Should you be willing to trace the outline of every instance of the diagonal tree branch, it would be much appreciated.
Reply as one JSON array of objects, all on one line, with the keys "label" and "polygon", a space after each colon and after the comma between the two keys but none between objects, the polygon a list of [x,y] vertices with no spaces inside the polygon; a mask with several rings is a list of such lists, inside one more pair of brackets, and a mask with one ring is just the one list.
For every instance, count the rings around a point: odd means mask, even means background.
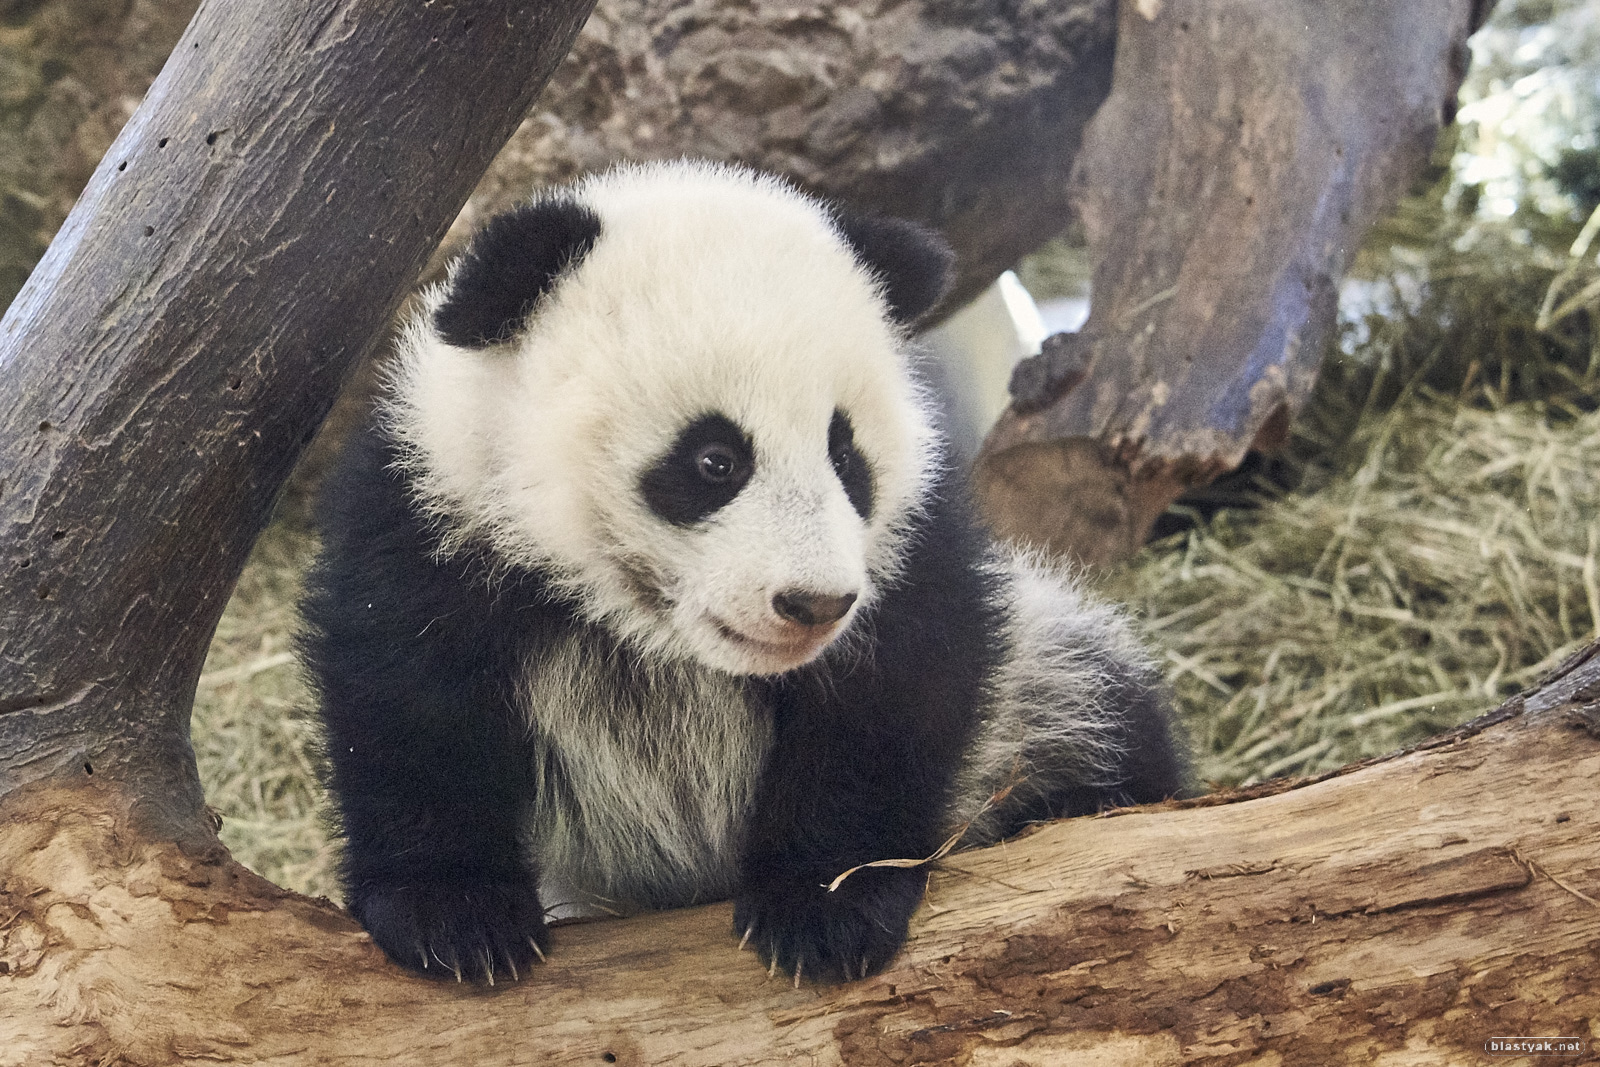
[{"label": "diagonal tree branch", "polygon": [[576,35],[594,1],[327,0],[317,4],[256,0],[210,0],[200,8],[151,91],[102,162],[50,249],[0,324],[0,795],[43,777],[114,779],[137,797],[162,834],[202,842],[209,835],[187,735],[190,703],[206,645],[238,572],[293,463],[325,414],[354,362],[374,341],[473,187]]}]

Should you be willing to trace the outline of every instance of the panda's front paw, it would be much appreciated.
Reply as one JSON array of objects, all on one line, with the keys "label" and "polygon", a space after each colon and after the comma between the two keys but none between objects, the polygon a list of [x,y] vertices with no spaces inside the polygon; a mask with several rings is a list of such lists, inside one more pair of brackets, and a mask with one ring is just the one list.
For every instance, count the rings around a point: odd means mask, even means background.
[{"label": "panda's front paw", "polygon": [[521,978],[549,950],[549,935],[535,887],[517,883],[424,883],[401,886],[363,886],[353,892],[349,909],[392,960],[430,976],[488,983]]},{"label": "panda's front paw", "polygon": [[734,932],[743,946],[755,949],[773,973],[780,970],[795,977],[821,983],[835,983],[863,978],[884,969],[905,941],[910,917],[925,893],[927,877],[925,869],[867,868],[855,872],[832,893],[815,878],[750,880],[736,899]]}]

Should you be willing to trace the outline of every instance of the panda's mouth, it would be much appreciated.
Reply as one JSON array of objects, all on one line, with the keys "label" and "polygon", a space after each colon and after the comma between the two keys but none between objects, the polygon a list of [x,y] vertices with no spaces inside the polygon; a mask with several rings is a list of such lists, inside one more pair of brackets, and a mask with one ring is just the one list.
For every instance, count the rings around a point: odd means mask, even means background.
[{"label": "panda's mouth", "polygon": [[828,627],[819,633],[812,633],[792,641],[778,642],[759,639],[742,632],[714,616],[707,616],[719,634],[725,639],[734,644],[767,656],[777,657],[786,660],[803,662],[813,657],[835,635],[836,627]]}]

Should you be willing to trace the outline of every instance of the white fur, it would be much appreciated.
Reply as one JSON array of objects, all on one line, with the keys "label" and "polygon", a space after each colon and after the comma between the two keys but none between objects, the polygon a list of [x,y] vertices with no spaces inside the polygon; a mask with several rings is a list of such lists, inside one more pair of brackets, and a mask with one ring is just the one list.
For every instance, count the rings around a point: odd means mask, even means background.
[{"label": "white fur", "polygon": [[[447,527],[447,546],[484,538],[509,562],[551,571],[585,612],[656,658],[699,661],[736,674],[778,674],[816,656],[826,642],[785,650],[771,596],[789,587],[858,594],[858,612],[898,565],[905,524],[918,506],[932,463],[933,436],[925,404],[910,375],[907,338],[891,323],[875,279],[858,265],[822,206],[776,179],[708,163],[681,163],[617,169],[581,184],[573,195],[601,218],[601,234],[590,252],[539,307],[528,330],[505,345],[475,352],[444,345],[429,324],[444,290],[435,289],[403,338],[387,415],[421,501]],[[692,418],[715,410],[734,420],[754,438],[755,473],[732,505],[693,530],[674,528],[648,510],[636,481]],[[851,416],[857,447],[872,468],[875,505],[869,524],[854,513],[826,456],[827,427],[836,407]],[[718,624],[747,638],[731,640]]]},{"label": "white fur", "polygon": [[[625,912],[644,907],[681,906],[731,895],[736,875],[738,838],[771,737],[770,714],[747,697],[739,679],[690,664],[643,665],[636,674],[618,670],[593,643],[576,634],[530,665],[525,695],[538,784],[531,835],[548,905],[567,903]],[[549,890],[552,881],[576,892],[576,899]]]}]

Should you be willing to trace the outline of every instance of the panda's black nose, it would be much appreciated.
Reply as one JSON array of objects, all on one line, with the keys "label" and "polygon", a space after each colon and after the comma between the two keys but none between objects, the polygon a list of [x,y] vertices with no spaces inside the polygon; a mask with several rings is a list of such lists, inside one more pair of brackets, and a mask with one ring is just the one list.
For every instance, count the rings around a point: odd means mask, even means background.
[{"label": "panda's black nose", "polygon": [[775,612],[783,619],[807,626],[820,626],[836,622],[848,612],[858,597],[853,593],[838,595],[821,594],[793,589],[779,592],[771,599]]}]

